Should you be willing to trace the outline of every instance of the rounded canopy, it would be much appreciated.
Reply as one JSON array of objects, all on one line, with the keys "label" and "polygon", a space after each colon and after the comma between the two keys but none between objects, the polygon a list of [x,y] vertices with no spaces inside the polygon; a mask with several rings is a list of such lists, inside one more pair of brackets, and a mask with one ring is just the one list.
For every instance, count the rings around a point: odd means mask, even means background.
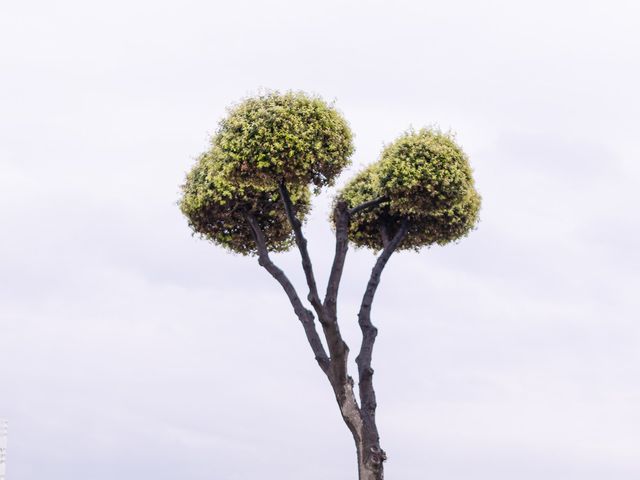
[{"label": "rounded canopy", "polygon": [[320,98],[299,92],[269,93],[246,99],[229,110],[227,117],[220,122],[219,128],[212,140],[213,147],[218,151],[221,159],[229,168],[227,172],[241,182],[257,186],[276,186],[281,182],[291,185],[314,185],[317,191],[323,186],[332,185],[336,177],[349,163],[349,158],[353,152],[352,135],[347,122],[335,108]]},{"label": "rounded canopy", "polygon": [[[214,243],[240,254],[255,254],[257,249],[253,233],[247,220],[247,215],[253,215],[263,232],[267,246],[270,251],[286,251],[293,243],[293,234],[281,202],[278,190],[238,184],[228,179],[226,172],[228,167],[215,149],[200,156],[196,164],[189,174],[183,187],[183,196],[180,202],[181,211],[186,216],[193,231]],[[309,211],[310,194],[307,187],[296,187],[290,192],[294,208],[303,216]]]},{"label": "rounded canopy", "polygon": [[194,232],[224,247],[241,254],[255,254],[257,250],[252,230],[247,220],[247,215],[253,216],[262,230],[269,251],[284,251],[293,244],[293,234],[280,197],[279,188],[285,186],[290,195],[296,215],[301,221],[309,213],[311,184],[317,193],[323,186],[332,185],[336,177],[348,163],[353,150],[352,135],[347,122],[335,108],[318,97],[298,92],[269,92],[245,100],[230,109],[212,138],[210,150],[201,155],[182,186],[183,195],[179,205]]},{"label": "rounded canopy", "polygon": [[355,214],[350,226],[349,237],[356,245],[377,250],[383,248],[383,238],[392,236],[403,221],[407,222],[408,232],[398,249],[416,249],[434,244],[445,244],[465,236],[477,223],[481,199],[475,188],[471,169],[467,157],[451,136],[432,129],[406,132],[384,149],[378,162],[364,170],[348,183],[339,195],[351,208],[361,203],[381,197],[386,201],[377,208]]}]

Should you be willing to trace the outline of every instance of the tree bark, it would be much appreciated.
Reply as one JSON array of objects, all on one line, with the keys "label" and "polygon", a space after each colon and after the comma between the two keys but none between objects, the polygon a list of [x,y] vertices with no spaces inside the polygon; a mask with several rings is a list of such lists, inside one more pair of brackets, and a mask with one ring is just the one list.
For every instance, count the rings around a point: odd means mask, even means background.
[{"label": "tree bark", "polygon": [[384,474],[383,463],[386,459],[386,453],[377,446],[372,446],[367,448],[367,442],[361,442],[357,444],[358,452],[358,470],[359,480],[384,480]]},{"label": "tree bark", "polygon": [[338,325],[337,304],[338,291],[348,248],[348,233],[351,216],[365,210],[377,207],[387,200],[382,197],[349,209],[344,201],[338,201],[334,212],[336,227],[336,249],[324,300],[320,300],[312,265],[307,248],[307,241],[302,232],[301,223],[296,215],[286,185],[280,183],[279,190],[284,208],[294,233],[296,243],[301,255],[302,265],[309,290],[308,299],[317,315],[327,344],[328,355],[316,330],[313,312],[304,306],[293,285],[285,274],[270,258],[263,233],[254,217],[248,212],[246,218],[256,241],[259,264],[281,285],[302,325],[317,362],[329,380],[342,416],[353,437],[356,446],[359,480],[383,480],[383,463],[387,457],[381,447],[375,419],[376,401],[372,378],[371,358],[377,330],[371,322],[370,313],[374,296],[380,280],[380,275],[391,255],[406,235],[406,221],[390,240],[386,231],[382,232],[384,248],[373,269],[361,304],[358,320],[362,333],[362,343],[356,362],[358,367],[360,403],[355,396],[353,379],[348,373],[348,362],[349,348],[343,339]]},{"label": "tree bark", "polygon": [[386,453],[380,448],[377,430],[373,431],[366,425],[361,410],[358,405],[353,388],[353,382],[343,386],[342,392],[336,392],[336,398],[340,397],[338,401],[343,418],[352,434],[356,448],[359,480],[383,480],[383,463],[386,459]]}]

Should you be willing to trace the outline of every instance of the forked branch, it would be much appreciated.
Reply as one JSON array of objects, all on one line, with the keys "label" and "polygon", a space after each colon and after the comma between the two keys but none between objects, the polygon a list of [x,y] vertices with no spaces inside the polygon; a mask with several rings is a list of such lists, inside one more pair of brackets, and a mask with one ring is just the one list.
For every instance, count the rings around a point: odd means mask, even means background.
[{"label": "forked branch", "polygon": [[270,258],[264,235],[254,216],[250,214],[246,214],[246,219],[251,229],[257,247],[259,264],[268,271],[271,275],[283,288],[296,314],[303,326],[308,341],[319,365],[324,372],[328,374],[330,363],[329,359],[316,329],[313,313],[304,306],[293,285],[285,274],[280,268],[276,266]]},{"label": "forked branch", "polygon": [[[327,344],[330,356],[330,379],[334,387],[343,385],[348,381],[347,360],[349,349],[341,336],[335,312],[335,301],[333,310],[329,309],[321,302],[318,292],[311,262],[307,247],[307,241],[302,232],[301,223],[295,214],[290,196],[285,184],[281,181],[279,188],[287,216],[294,232],[296,243],[301,254],[303,268],[309,289],[309,294],[308,298],[317,313]],[[341,262],[343,265],[346,252],[346,247],[341,252]],[[337,295],[337,284],[341,275],[341,268],[336,285],[336,297]]]},{"label": "forked branch", "polygon": [[380,197],[371,201],[365,202],[351,209],[344,200],[338,200],[334,209],[334,219],[336,231],[336,248],[323,305],[327,316],[328,324],[323,326],[330,349],[332,360],[332,370],[341,381],[350,381],[347,371],[347,358],[349,350],[340,334],[337,322],[337,297],[349,243],[348,238],[349,227],[352,215],[378,206],[387,201],[386,197]]}]

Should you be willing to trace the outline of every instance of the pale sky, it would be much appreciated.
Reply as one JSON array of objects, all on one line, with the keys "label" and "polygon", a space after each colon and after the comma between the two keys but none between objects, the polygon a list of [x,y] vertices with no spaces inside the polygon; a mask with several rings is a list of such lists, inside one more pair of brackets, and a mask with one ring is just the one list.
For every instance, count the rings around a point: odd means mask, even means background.
[{"label": "pale sky", "polygon": [[[393,256],[384,274],[372,317],[380,332],[374,355],[382,447],[387,451],[386,478],[449,480],[637,480],[640,476],[640,361],[638,213],[640,86],[640,5],[634,1],[271,1],[4,1],[0,9],[0,417],[8,420],[7,480],[40,480],[177,480],[355,480],[355,451],[329,387],[279,286],[250,258],[238,257],[192,236],[176,205],[182,180],[230,104],[262,88],[306,90],[335,101],[356,134],[354,164],[341,183],[409,126],[437,125],[454,132],[470,158],[483,200],[480,227],[459,244]],[[374,258],[369,251],[350,251],[341,299],[341,325],[353,350],[359,340],[355,312]],[[325,280],[333,247],[328,221],[331,190],[317,199],[307,231],[318,274]],[[302,287],[297,255],[275,257]]]}]

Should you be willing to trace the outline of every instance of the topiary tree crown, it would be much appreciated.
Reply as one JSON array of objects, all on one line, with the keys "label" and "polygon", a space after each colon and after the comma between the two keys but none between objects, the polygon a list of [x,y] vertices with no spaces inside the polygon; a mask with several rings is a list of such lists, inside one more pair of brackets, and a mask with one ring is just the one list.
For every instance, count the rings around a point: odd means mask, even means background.
[{"label": "topiary tree crown", "polygon": [[[253,216],[262,230],[269,250],[279,252],[288,250],[293,245],[293,234],[286,215],[282,208],[278,189],[243,184],[233,181],[228,174],[229,165],[224,163],[219,151],[215,148],[199,156],[196,164],[187,176],[180,205],[181,211],[187,218],[190,226],[195,233],[227,249],[244,255],[257,253],[255,241],[251,227],[247,222],[247,215]],[[293,188],[291,196],[294,207],[301,217],[305,217],[310,209],[310,192],[306,186],[298,186]]]},{"label": "topiary tree crown", "polygon": [[[244,101],[231,109],[212,139],[211,148],[200,156],[183,185],[180,206],[194,232],[234,252],[257,255],[259,263],[283,288],[301,324],[316,361],[331,385],[342,416],[355,441],[358,463],[359,480],[383,480],[383,463],[387,456],[381,448],[375,417],[377,405],[373,382],[372,354],[377,332],[371,321],[371,308],[383,269],[396,249],[413,249],[454,241],[466,235],[476,225],[480,203],[467,157],[451,136],[432,129],[408,131],[384,149],[378,161],[358,174],[339,192],[334,201],[335,253],[323,298],[320,294],[302,227],[310,208],[310,195],[331,184],[348,163],[353,150],[352,137],[347,123],[333,107],[319,98],[296,92],[270,92]],[[348,368],[349,349],[340,332],[337,305],[339,289],[349,243],[381,251],[370,274],[357,317],[363,337],[357,357],[358,398]],[[285,273],[271,259],[270,253],[288,250],[294,243],[298,247],[308,291],[309,308]],[[322,338],[316,327],[316,317],[322,325]]]},{"label": "topiary tree crown", "polygon": [[410,130],[384,149],[379,160],[361,172],[343,188],[338,197],[346,202],[350,208],[365,202],[380,200],[379,208],[366,211],[353,218],[349,230],[349,239],[358,246],[379,250],[384,247],[385,237],[392,237],[402,224],[406,224],[407,234],[397,249],[417,249],[435,244],[443,245],[467,235],[477,222],[481,198],[475,188],[470,165],[467,157],[451,136],[434,129],[422,129],[417,132]]},{"label": "topiary tree crown", "polygon": [[347,123],[339,112],[320,98],[299,92],[289,92],[282,94],[271,92],[247,99],[230,109],[226,118],[220,122],[219,128],[212,140],[213,147],[219,151],[220,158],[228,167],[228,173],[240,182],[258,186],[276,187],[280,182],[290,185],[313,185],[316,190],[334,183],[336,177],[348,164],[353,151],[352,134]]},{"label": "topiary tree crown", "polygon": [[264,235],[267,248],[271,251],[286,251],[293,245],[293,231],[281,206],[283,193],[302,222],[310,209],[310,185],[316,193],[323,186],[332,185],[336,177],[349,162],[353,150],[352,135],[347,123],[335,108],[318,97],[307,95],[301,92],[270,92],[245,100],[230,109],[211,140],[211,148],[200,156],[182,188],[183,192],[180,207],[194,232],[215,243],[239,254],[257,254],[254,234],[247,222],[247,216],[254,218]]}]

